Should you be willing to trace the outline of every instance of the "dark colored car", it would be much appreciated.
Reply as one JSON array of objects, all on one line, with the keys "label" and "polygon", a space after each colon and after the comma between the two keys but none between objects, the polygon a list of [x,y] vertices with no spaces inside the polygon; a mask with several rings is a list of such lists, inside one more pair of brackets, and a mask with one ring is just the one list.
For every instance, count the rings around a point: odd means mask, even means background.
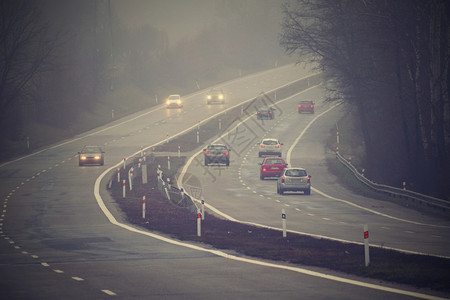
[{"label": "dark colored car", "polygon": [[82,166],[88,164],[93,164],[104,165],[104,154],[105,152],[98,146],[84,146],[80,152],[78,152],[79,160],[79,166]]},{"label": "dark colored car", "polygon": [[219,103],[224,104],[225,102],[225,96],[222,90],[220,89],[212,89],[208,92],[207,97],[207,104],[215,103]]},{"label": "dark colored car", "polygon": [[275,112],[274,114],[275,108],[268,106],[270,107],[262,107],[257,110],[257,119],[274,119],[275,117]]},{"label": "dark colored car", "polygon": [[208,146],[206,147],[208,148],[203,149],[204,153],[204,162],[205,166],[207,166],[211,163],[220,164],[220,163],[225,164],[229,167],[230,161],[230,151],[231,151],[226,145],[220,144],[212,144]]},{"label": "dark colored car", "polygon": [[281,175],[283,171],[287,166],[286,162],[282,158],[278,157],[266,157],[260,165],[261,165],[260,172],[260,179],[262,180],[266,177],[277,177]]},{"label": "dark colored car", "polygon": [[285,168],[283,172],[277,181],[277,193],[282,195],[287,191],[303,191],[305,195],[310,195],[311,191],[311,179],[310,181],[311,176],[307,174],[306,170],[302,168]]},{"label": "dark colored car", "polygon": [[308,112],[310,113],[314,113],[314,109],[315,105],[314,101],[306,100],[305,101],[301,101],[298,105],[298,113]]}]

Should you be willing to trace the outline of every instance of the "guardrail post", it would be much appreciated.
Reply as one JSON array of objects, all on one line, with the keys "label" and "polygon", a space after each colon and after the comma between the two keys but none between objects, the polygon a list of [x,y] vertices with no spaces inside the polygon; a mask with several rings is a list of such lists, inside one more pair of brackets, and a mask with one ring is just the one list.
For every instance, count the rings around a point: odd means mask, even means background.
[{"label": "guardrail post", "polygon": [[167,159],[168,159],[168,170],[172,169],[171,168],[170,157],[169,155]]},{"label": "guardrail post", "polygon": [[405,190],[406,190],[406,183],[404,180],[402,184],[402,189]]},{"label": "guardrail post", "polygon": [[287,235],[286,230],[286,216],[285,209],[282,209],[282,222],[283,234],[283,238],[286,238]]},{"label": "guardrail post", "polygon": [[123,183],[123,198],[127,197],[126,196],[126,181],[124,178]]},{"label": "guardrail post", "polygon": [[365,169],[363,168],[361,172],[361,174],[364,178],[365,174]]}]

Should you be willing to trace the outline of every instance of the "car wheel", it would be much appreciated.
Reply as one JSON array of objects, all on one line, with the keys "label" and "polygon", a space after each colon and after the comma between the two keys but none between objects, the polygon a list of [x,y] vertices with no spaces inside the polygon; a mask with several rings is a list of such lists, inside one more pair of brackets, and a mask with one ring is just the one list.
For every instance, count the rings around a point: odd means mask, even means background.
[{"label": "car wheel", "polygon": [[206,158],[204,162],[205,166],[209,166],[207,165],[209,164],[207,159]]},{"label": "car wheel", "polygon": [[260,175],[260,180],[264,180],[264,176],[262,175]]},{"label": "car wheel", "polygon": [[262,157],[262,154],[260,153],[258,153],[258,157]]},{"label": "car wheel", "polygon": [[284,193],[283,189],[280,188],[279,194],[282,195],[284,195]]},{"label": "car wheel", "polygon": [[310,189],[308,189],[304,191],[305,195],[310,195],[311,193]]},{"label": "car wheel", "polygon": [[79,166],[83,166],[84,165],[80,162],[79,161]]},{"label": "car wheel", "polygon": [[230,162],[228,159],[226,162],[226,166],[229,166]]}]

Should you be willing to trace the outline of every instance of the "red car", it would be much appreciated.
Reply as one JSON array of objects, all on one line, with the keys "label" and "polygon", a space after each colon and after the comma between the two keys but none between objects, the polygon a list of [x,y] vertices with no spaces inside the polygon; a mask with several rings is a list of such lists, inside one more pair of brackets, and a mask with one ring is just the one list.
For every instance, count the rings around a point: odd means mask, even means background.
[{"label": "red car", "polygon": [[306,100],[305,101],[301,101],[298,106],[298,113],[306,112],[313,113],[314,113],[314,105],[315,105],[314,101]]},{"label": "red car", "polygon": [[261,165],[260,172],[260,179],[262,180],[266,177],[279,177],[287,166],[286,162],[280,157],[266,157],[260,165]]}]

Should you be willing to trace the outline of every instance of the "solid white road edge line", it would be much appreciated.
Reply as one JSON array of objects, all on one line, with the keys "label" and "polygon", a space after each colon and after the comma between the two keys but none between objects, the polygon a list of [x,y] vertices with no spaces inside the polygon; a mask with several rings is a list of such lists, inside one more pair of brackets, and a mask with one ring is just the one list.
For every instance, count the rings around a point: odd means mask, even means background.
[{"label": "solid white road edge line", "polygon": [[[271,263],[234,256],[221,251],[203,248],[198,246],[174,240],[146,231],[138,229],[123,223],[118,222],[105,205],[100,195],[100,184],[103,178],[111,171],[122,165],[122,160],[120,162],[104,171],[96,180],[94,186],[94,195],[100,208],[110,222],[115,225],[132,232],[144,235],[175,245],[213,254],[214,255],[233,260],[274,268],[287,270],[307,275],[330,280],[373,289],[420,298],[427,299],[446,299],[425,294],[392,288],[340,277],[321,273],[297,267],[293,267]],[[220,211],[209,205],[207,205],[208,208],[223,215]],[[137,151],[134,155],[137,155],[141,151]],[[232,220],[236,220],[228,216]],[[310,89],[315,88],[315,86],[310,88]]]}]

